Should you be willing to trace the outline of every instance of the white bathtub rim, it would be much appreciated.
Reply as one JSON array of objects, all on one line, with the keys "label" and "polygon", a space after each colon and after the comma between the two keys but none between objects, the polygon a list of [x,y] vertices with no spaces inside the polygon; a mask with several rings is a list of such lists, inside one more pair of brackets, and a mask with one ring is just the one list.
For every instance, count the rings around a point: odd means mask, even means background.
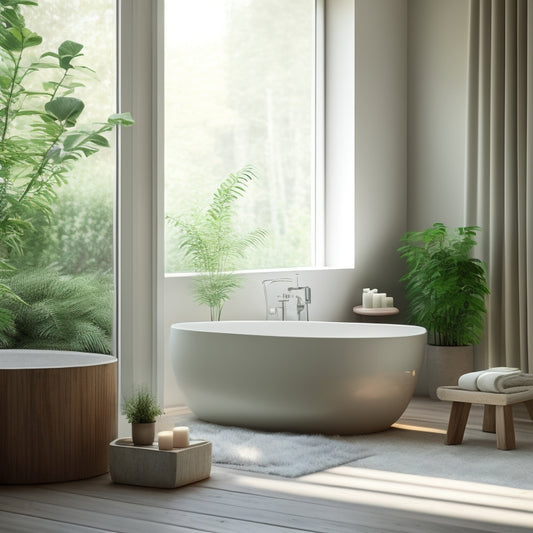
[{"label": "white bathtub rim", "polygon": [[[198,333],[209,333],[230,335],[289,338],[320,339],[386,339],[421,336],[427,334],[426,328],[414,325],[346,322],[310,321],[278,321],[256,320],[233,320],[229,321],[215,321],[179,322],[171,325],[171,331],[178,331]],[[306,329],[312,327],[322,328],[318,330]],[[344,328],[344,334],[338,334]]]},{"label": "white bathtub rim", "polygon": [[48,350],[22,349],[0,349],[0,370],[40,369],[71,368],[103,365],[117,362],[117,358],[111,355],[72,351]]}]

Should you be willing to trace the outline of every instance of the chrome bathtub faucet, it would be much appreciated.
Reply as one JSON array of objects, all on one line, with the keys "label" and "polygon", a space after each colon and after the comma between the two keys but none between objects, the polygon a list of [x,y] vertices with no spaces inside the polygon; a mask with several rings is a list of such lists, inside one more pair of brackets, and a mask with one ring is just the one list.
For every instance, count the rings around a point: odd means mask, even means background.
[{"label": "chrome bathtub faucet", "polygon": [[295,280],[288,278],[283,278],[264,280],[262,282],[264,290],[266,306],[266,319],[271,320],[294,321],[309,321],[309,312],[308,307],[311,302],[311,288],[307,286],[299,286],[298,274]]}]

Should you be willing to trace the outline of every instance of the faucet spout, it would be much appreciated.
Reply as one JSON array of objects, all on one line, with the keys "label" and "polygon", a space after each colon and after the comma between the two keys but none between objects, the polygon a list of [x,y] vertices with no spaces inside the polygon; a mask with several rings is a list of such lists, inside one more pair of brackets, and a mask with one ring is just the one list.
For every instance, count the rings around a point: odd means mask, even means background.
[{"label": "faucet spout", "polygon": [[303,291],[304,293],[304,299],[306,303],[311,303],[311,288],[308,286],[296,286],[294,287],[290,287],[289,286],[288,291],[292,292],[295,291]]},{"label": "faucet spout", "polygon": [[296,275],[296,280],[289,278],[268,279],[262,281],[265,296],[267,311],[266,315],[267,320],[288,320],[305,321],[309,320],[308,307],[311,301],[311,288],[307,286],[302,286],[299,284],[298,275]]}]

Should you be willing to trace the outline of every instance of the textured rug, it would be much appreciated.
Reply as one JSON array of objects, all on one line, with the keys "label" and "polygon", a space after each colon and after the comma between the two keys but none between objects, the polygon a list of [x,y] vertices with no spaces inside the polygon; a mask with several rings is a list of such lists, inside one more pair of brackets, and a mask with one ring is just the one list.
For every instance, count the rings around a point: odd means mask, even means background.
[{"label": "textured rug", "polygon": [[533,461],[533,433],[518,440],[516,450],[504,451],[496,449],[495,434],[484,433],[479,429],[467,427],[463,444],[456,446],[445,446],[443,433],[415,428],[394,427],[384,432],[367,435],[344,437],[334,437],[319,435],[303,435],[288,433],[272,433],[227,426],[221,426],[200,421],[189,414],[176,419],[176,425],[189,425],[192,439],[204,439],[213,442],[213,464],[220,466],[287,477],[297,477],[342,465],[354,467],[490,484],[525,489],[533,489],[533,480],[526,469]]},{"label": "textured rug", "polygon": [[372,452],[368,447],[345,441],[341,438],[318,435],[306,435],[287,433],[271,433],[229,426],[222,426],[199,421],[191,417],[182,417],[177,424],[189,426],[191,439],[201,439],[211,441],[213,446],[213,464],[250,471],[289,477],[296,477],[344,464],[369,456]]},{"label": "textured rug", "polygon": [[496,438],[494,434],[483,433],[480,429],[474,428],[466,430],[463,444],[450,446],[444,445],[445,435],[438,433],[404,429],[394,427],[383,433],[348,438],[352,442],[356,441],[362,446],[371,448],[371,455],[354,462],[349,466],[406,474],[418,475],[526,489],[533,489],[533,480],[524,467],[533,461],[533,441],[520,440],[515,450],[505,451],[496,449]]}]

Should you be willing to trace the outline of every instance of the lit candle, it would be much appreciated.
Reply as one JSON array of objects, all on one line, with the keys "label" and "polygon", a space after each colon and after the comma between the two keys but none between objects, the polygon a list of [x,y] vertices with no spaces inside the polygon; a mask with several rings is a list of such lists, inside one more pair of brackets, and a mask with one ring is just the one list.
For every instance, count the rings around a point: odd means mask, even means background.
[{"label": "lit candle", "polygon": [[394,307],[394,301],[393,297],[385,297],[385,307],[390,308]]},{"label": "lit candle", "polygon": [[189,446],[189,428],[185,426],[178,426],[173,428],[173,447],[179,448],[183,448]]},{"label": "lit candle", "polygon": [[173,447],[173,432],[171,431],[162,431],[158,433],[158,448],[161,450],[171,450]]}]

